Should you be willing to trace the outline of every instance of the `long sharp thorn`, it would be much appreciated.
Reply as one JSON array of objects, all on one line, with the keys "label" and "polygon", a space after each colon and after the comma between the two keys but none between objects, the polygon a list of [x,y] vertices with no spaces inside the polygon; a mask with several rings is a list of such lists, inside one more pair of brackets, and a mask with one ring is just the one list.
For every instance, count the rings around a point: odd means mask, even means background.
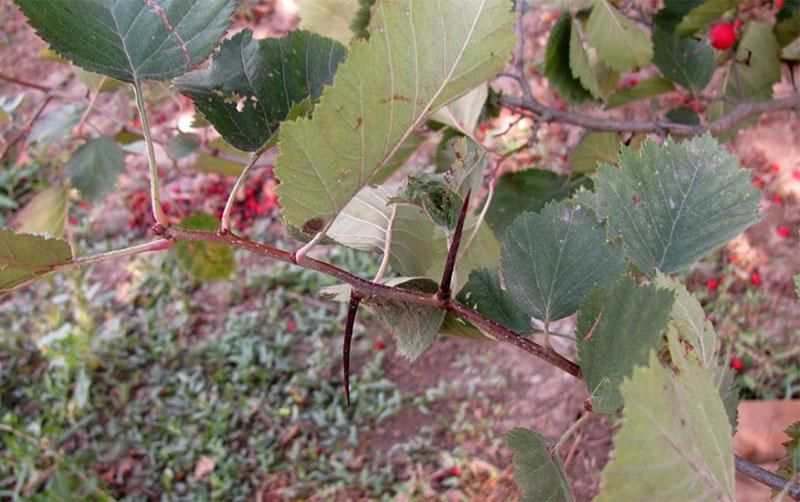
[{"label": "long sharp thorn", "polygon": [[361,299],[361,295],[352,290],[347,315],[343,343],[343,350],[342,355],[344,390],[348,407],[351,404],[350,395],[349,374],[350,364],[350,351],[354,325],[356,315]]},{"label": "long sharp thorn", "polygon": [[470,200],[471,188],[467,193],[464,199],[456,226],[454,230],[452,241],[449,249],[444,269],[437,296],[441,300],[449,300],[451,292],[451,283],[461,239],[465,219]]}]

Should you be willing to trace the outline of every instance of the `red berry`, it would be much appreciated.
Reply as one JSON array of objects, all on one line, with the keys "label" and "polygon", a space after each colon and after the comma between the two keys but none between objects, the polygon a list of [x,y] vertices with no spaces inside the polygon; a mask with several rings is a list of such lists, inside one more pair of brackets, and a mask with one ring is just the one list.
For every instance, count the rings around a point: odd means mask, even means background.
[{"label": "red berry", "polygon": [[696,113],[702,113],[704,109],[704,108],[703,104],[696,100],[692,100],[689,104],[689,107]]},{"label": "red berry", "polygon": [[759,176],[755,176],[752,180],[753,184],[760,189],[763,189],[764,185],[764,183],[763,179]]},{"label": "red berry", "polygon": [[793,179],[800,181],[800,169],[797,169],[792,172]]},{"label": "red berry", "polygon": [[297,329],[297,325],[295,321],[290,321],[287,325],[286,327],[288,331],[293,331]]},{"label": "red berry", "polygon": [[711,278],[707,280],[706,286],[709,291],[716,291],[718,288],[720,283],[719,279],[715,278]]},{"label": "red berry", "polygon": [[734,29],[738,31],[741,27],[742,26],[742,22],[740,19],[736,19],[733,24]]},{"label": "red berry", "polygon": [[783,0],[775,0],[774,4],[776,9],[779,10],[783,8]]},{"label": "red berry", "polygon": [[485,133],[489,131],[490,127],[490,124],[488,123],[482,123],[479,128],[481,132],[485,134]]},{"label": "red berry", "polygon": [[629,87],[635,87],[639,82],[638,78],[634,77],[630,77],[627,81],[628,88]]},{"label": "red berry", "polygon": [[781,195],[779,194],[774,194],[772,198],[772,201],[776,204],[781,204],[783,201],[783,199]]},{"label": "red berry", "polygon": [[461,469],[457,466],[455,466],[450,469],[450,475],[453,476],[459,476],[461,473]]},{"label": "red berry", "polygon": [[157,123],[163,123],[167,121],[167,115],[163,113],[162,113],[157,116]]},{"label": "red berry", "polygon": [[739,358],[733,357],[730,362],[730,367],[736,371],[740,371],[742,370],[744,366],[743,361]]},{"label": "red berry", "polygon": [[377,341],[373,343],[373,348],[378,351],[385,349],[385,345],[384,343],[380,341]]},{"label": "red berry", "polygon": [[162,209],[164,213],[168,213],[171,207],[169,202],[164,202],[160,205],[162,205]]},{"label": "red berry", "polygon": [[769,169],[771,173],[776,174],[780,171],[780,166],[776,163],[772,163],[771,165],[770,163]]},{"label": "red berry", "polygon": [[755,285],[757,285],[761,284],[762,280],[760,273],[756,272],[752,272],[750,276],[750,282]]},{"label": "red berry", "polygon": [[790,229],[786,226],[779,226],[777,230],[778,235],[782,238],[788,238],[790,235]]},{"label": "red berry", "polygon": [[728,23],[722,23],[713,27],[710,34],[711,43],[714,48],[721,50],[725,50],[731,48],[734,44],[736,40],[736,37],[734,29],[732,25]]},{"label": "red berry", "polygon": [[70,217],[69,221],[70,225],[72,225],[74,226],[78,224],[78,220],[77,217],[73,217],[75,216],[71,217]]}]

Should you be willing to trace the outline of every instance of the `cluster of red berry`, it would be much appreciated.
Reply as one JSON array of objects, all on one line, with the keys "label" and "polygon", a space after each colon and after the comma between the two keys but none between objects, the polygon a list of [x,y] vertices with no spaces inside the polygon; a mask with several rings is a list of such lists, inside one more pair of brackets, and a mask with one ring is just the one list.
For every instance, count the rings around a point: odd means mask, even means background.
[{"label": "cluster of red berry", "polygon": [[[277,208],[277,199],[271,189],[265,189],[274,178],[270,168],[263,172],[251,177],[244,189],[244,199],[237,198],[231,212],[231,221],[233,228],[243,231],[248,230],[257,218],[265,216]],[[232,188],[231,183],[224,179],[220,179],[207,186],[207,193],[219,201],[214,210],[214,214],[219,220],[222,216],[227,196]]]}]

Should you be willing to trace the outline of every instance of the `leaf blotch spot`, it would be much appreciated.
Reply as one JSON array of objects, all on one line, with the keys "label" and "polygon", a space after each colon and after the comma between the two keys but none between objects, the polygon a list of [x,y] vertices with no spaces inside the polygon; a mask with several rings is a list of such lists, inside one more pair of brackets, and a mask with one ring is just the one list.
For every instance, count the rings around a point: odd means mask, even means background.
[{"label": "leaf blotch spot", "polygon": [[324,221],[322,217],[317,217],[306,221],[302,226],[302,230],[305,234],[310,235],[314,235],[320,232],[324,225]]}]

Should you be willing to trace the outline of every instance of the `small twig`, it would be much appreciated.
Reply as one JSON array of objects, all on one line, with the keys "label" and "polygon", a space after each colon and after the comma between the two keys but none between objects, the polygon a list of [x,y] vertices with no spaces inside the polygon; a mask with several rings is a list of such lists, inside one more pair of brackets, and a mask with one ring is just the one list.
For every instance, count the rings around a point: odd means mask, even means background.
[{"label": "small twig", "polygon": [[561,436],[552,449],[554,452],[558,452],[561,447],[565,442],[588,418],[592,416],[592,412],[586,412],[580,417],[572,424],[568,428]]},{"label": "small twig", "polygon": [[235,184],[230,193],[225,205],[223,213],[221,218],[220,229],[222,232],[226,232],[230,231],[230,218],[231,212],[238,194],[245,182],[249,171],[255,164],[264,151],[263,148],[254,152],[237,179]]},{"label": "small twig", "polygon": [[350,373],[350,351],[355,320],[357,312],[361,299],[361,295],[354,290],[351,290],[350,300],[347,313],[343,343],[342,361],[343,365],[343,378],[344,390],[348,407],[351,403],[349,377]]},{"label": "small twig", "polygon": [[23,138],[31,129],[36,120],[39,118],[51,100],[53,96],[48,96],[37,110],[31,119],[10,139],[8,141],[4,149],[0,155],[0,161],[4,160],[15,144]]},{"label": "small twig", "polygon": [[103,76],[97,88],[94,92],[76,127],[76,136],[83,137],[82,131],[84,124],[88,118],[92,111],[101,92],[101,88],[105,83],[108,77]]},{"label": "small twig", "polygon": [[787,492],[789,496],[796,500],[800,500],[800,483],[790,481],[750,462],[735,454],[735,466],[738,471],[756,481],[778,491],[786,490],[789,486],[793,485]]},{"label": "small twig", "polygon": [[485,217],[491,204],[495,190],[495,180],[493,176],[489,183],[488,191],[484,205],[474,225],[471,234],[463,248],[468,249],[470,248],[480,229],[480,228],[485,220]]},{"label": "small twig", "polygon": [[38,84],[14,77],[1,72],[0,73],[0,79],[17,85],[34,89],[38,91],[47,93],[51,91],[51,88]]},{"label": "small twig", "polygon": [[157,224],[162,228],[168,228],[170,224],[168,219],[164,212],[160,202],[160,193],[158,169],[145,101],[144,101],[141,83],[138,79],[134,79],[133,86],[136,102],[146,146],[149,168],[150,185],[152,213]]},{"label": "small twig", "polygon": [[471,190],[470,188],[466,194],[460,210],[459,217],[454,230],[439,287],[436,295],[439,300],[444,301],[449,300],[451,293],[451,285],[462,234],[465,219],[470,200]]}]

